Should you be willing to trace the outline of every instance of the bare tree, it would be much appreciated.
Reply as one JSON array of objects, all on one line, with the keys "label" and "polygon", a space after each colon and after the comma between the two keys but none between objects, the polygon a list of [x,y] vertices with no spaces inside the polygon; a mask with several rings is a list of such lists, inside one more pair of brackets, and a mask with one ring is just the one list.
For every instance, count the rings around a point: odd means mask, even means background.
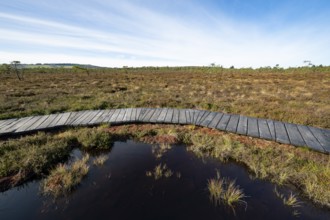
[{"label": "bare tree", "polygon": [[21,63],[20,61],[12,61],[11,64],[11,70],[15,73],[19,80],[23,80],[23,70],[21,69],[19,69],[19,67]]}]

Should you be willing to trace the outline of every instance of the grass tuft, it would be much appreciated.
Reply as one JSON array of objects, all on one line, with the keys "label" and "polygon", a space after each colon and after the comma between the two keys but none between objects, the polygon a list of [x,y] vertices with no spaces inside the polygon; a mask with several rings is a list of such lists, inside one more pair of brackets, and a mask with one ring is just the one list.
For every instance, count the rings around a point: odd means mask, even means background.
[{"label": "grass tuft", "polygon": [[101,155],[97,157],[96,157],[93,162],[93,164],[97,166],[101,166],[105,163],[108,158],[108,156],[106,155]]}]

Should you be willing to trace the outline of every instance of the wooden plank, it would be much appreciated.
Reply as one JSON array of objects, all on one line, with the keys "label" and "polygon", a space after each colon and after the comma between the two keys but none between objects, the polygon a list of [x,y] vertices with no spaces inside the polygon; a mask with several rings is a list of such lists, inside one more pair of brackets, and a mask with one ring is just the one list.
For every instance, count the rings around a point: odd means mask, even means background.
[{"label": "wooden plank", "polygon": [[231,115],[230,119],[226,128],[226,131],[236,133],[238,125],[239,119],[239,115]]},{"label": "wooden plank", "polygon": [[186,113],[185,114],[185,109],[179,109],[179,124],[187,124]]},{"label": "wooden plank", "polygon": [[192,124],[193,118],[192,120],[192,116],[193,112],[192,114],[193,111],[190,109],[185,109],[186,118],[187,122],[187,124]]},{"label": "wooden plank", "polygon": [[138,122],[139,122],[139,116],[141,112],[142,109],[141,108],[137,108],[136,111],[135,121]]},{"label": "wooden plank", "polygon": [[274,121],[269,119],[266,120],[270,131],[271,137],[272,135],[272,140],[276,141],[276,137],[275,128]]},{"label": "wooden plank", "polygon": [[177,109],[173,109],[174,111],[173,112],[172,123],[175,124],[179,124],[179,110]]},{"label": "wooden plank", "polygon": [[162,107],[161,112],[158,117],[156,121],[159,123],[164,123],[168,110],[168,108],[163,108]]},{"label": "wooden plank", "polygon": [[92,113],[79,124],[84,125],[88,125],[90,121],[96,117],[99,113],[100,112],[102,111],[100,110],[95,110],[91,112]]},{"label": "wooden plank", "polygon": [[132,108],[127,108],[126,111],[125,116],[124,114],[123,122],[131,122]]},{"label": "wooden plank", "polygon": [[47,128],[51,128],[56,127],[57,122],[58,122],[63,115],[61,114],[56,114],[56,115],[53,121],[50,123],[49,124],[47,127]]},{"label": "wooden plank", "polygon": [[284,123],[285,126],[289,137],[289,139],[292,145],[299,146],[307,146],[299,131],[297,127],[297,125],[289,123]]},{"label": "wooden plank", "polygon": [[149,121],[153,123],[156,123],[158,118],[162,111],[162,109],[155,109],[155,111],[153,115],[152,116]]},{"label": "wooden plank", "polygon": [[17,118],[13,118],[15,119],[10,119],[4,120],[4,124],[3,122],[1,126],[0,125],[0,130],[5,127],[8,126],[18,120]]},{"label": "wooden plank", "polygon": [[98,113],[94,116],[95,117],[91,119],[88,123],[88,125],[92,125],[99,124],[97,122],[103,114],[104,114],[105,110],[102,110],[98,111]]},{"label": "wooden plank", "polygon": [[271,140],[273,140],[272,135],[271,135],[269,127],[266,119],[258,119],[258,123],[260,138]]},{"label": "wooden plank", "polygon": [[309,127],[301,125],[298,125],[297,127],[305,142],[308,147],[317,151],[323,152],[327,152],[325,150],[317,139],[313,134],[309,128]]},{"label": "wooden plank", "polygon": [[8,123],[8,120],[0,120],[0,128],[4,125]]},{"label": "wooden plank", "polygon": [[170,109],[172,108],[168,109],[168,110],[165,117],[164,122],[165,123],[172,123],[173,113],[174,113],[174,109]]},{"label": "wooden plank", "polygon": [[330,140],[322,131],[322,129],[317,128],[313,127],[309,127],[309,128],[313,134],[322,146],[326,152],[330,153]]},{"label": "wooden plank", "polygon": [[224,131],[227,126],[228,123],[230,119],[231,115],[227,114],[223,114],[222,118],[221,119],[216,128],[220,130],[223,130]]},{"label": "wooden plank", "polygon": [[125,115],[127,111],[126,107],[125,109],[120,109],[120,111],[116,119],[115,118],[115,122],[116,124],[121,123],[123,122]]},{"label": "wooden plank", "polygon": [[150,118],[152,117],[156,110],[157,109],[151,108],[149,109],[148,110],[145,115],[143,119],[143,122],[149,123],[150,122]]},{"label": "wooden plank", "polygon": [[5,133],[9,133],[14,131],[19,127],[25,123],[32,119],[32,117],[23,117],[25,118],[21,118],[10,123],[0,129],[0,133],[5,134]]},{"label": "wooden plank", "polygon": [[194,124],[195,125],[197,121],[197,119],[201,111],[202,110],[193,110],[193,119],[192,124]]},{"label": "wooden plank", "polygon": [[148,108],[143,108],[140,110],[140,114],[138,116],[138,120],[141,122],[143,122],[143,118],[144,118],[146,113],[148,112]]},{"label": "wooden plank", "polygon": [[43,115],[45,116],[41,116],[38,121],[37,121],[31,126],[26,130],[33,131],[31,130],[36,130],[36,128],[42,124],[50,115]]},{"label": "wooden plank", "polygon": [[37,127],[35,128],[37,129],[41,129],[48,128],[49,124],[56,118],[57,114],[52,114],[50,115],[49,116],[49,117]]},{"label": "wooden plank", "polygon": [[259,135],[258,120],[255,118],[248,117],[248,121],[247,134],[248,136],[255,137],[259,138],[260,137]]},{"label": "wooden plank", "polygon": [[217,114],[216,112],[210,112],[212,113],[208,114],[209,115],[202,120],[204,121],[201,121],[200,126],[206,127],[210,124]]},{"label": "wooden plank", "polygon": [[198,114],[195,121],[194,122],[195,125],[199,125],[200,120],[201,120],[206,113],[209,113],[206,111],[202,110],[198,110]]},{"label": "wooden plank", "polygon": [[93,111],[83,111],[85,112],[73,122],[72,121],[71,125],[80,125],[80,123],[84,121],[91,113]]},{"label": "wooden plank", "polygon": [[240,115],[239,118],[239,120],[237,128],[237,134],[246,135],[247,135],[248,120],[249,119],[245,116]]},{"label": "wooden plank", "polygon": [[66,123],[70,117],[71,112],[65,112],[67,113],[62,113],[62,116],[56,124],[56,126],[61,126],[66,125]]},{"label": "wooden plank", "polygon": [[113,123],[117,121],[116,120],[119,115],[121,111],[121,109],[113,109],[112,111],[111,109],[105,118],[105,121],[109,123]]},{"label": "wooden plank", "polygon": [[205,119],[206,118],[212,113],[209,111],[204,111],[204,114],[202,115],[201,116],[198,120],[196,124],[197,125],[199,125],[200,127],[201,124]]},{"label": "wooden plank", "polygon": [[137,108],[133,108],[132,111],[131,118],[131,122],[135,122],[138,120],[136,119],[137,113]]},{"label": "wooden plank", "polygon": [[71,124],[85,112],[83,111],[79,111],[77,112],[72,112],[71,116],[67,122],[67,125],[73,125]]},{"label": "wooden plank", "polygon": [[278,121],[274,121],[275,130],[276,136],[276,141],[280,143],[289,144],[290,144],[290,141],[285,127],[283,123]]},{"label": "wooden plank", "polygon": [[216,113],[216,115],[213,119],[209,124],[207,127],[212,128],[216,128],[218,124],[222,118],[224,114],[222,113]]},{"label": "wooden plank", "polygon": [[15,132],[16,133],[18,133],[23,132],[28,130],[30,126],[32,126],[35,122],[39,120],[41,116],[34,116],[31,118],[32,119],[28,121],[21,126],[16,129]]},{"label": "wooden plank", "polygon": [[111,110],[103,110],[102,114],[100,115],[99,116],[99,117],[94,119],[94,120],[91,121],[92,124],[96,124],[107,123],[109,119],[110,118],[106,118],[108,117]]}]

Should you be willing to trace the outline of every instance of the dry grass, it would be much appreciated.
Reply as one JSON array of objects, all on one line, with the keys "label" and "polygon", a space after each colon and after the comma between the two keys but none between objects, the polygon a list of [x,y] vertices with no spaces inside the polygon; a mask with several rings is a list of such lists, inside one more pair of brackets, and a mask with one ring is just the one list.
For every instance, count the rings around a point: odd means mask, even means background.
[{"label": "dry grass", "polygon": [[104,163],[108,160],[109,157],[105,155],[101,155],[97,157],[96,157],[93,162],[93,164],[97,166],[101,166],[105,164]]},{"label": "dry grass", "polygon": [[43,181],[41,185],[42,190],[43,194],[47,195],[51,195],[57,197],[65,195],[73,190],[81,181],[88,173],[89,167],[87,163],[89,159],[89,155],[85,155],[82,159],[76,161],[69,166],[63,164],[59,164],[55,169],[51,171],[49,176],[45,179]]},{"label": "dry grass", "polygon": [[146,176],[151,177],[152,177],[156,180],[163,178],[163,177],[168,178],[172,176],[173,174],[172,170],[168,169],[166,164],[160,164],[156,166],[153,171],[148,171],[146,172]]},{"label": "dry grass", "polygon": [[253,70],[249,69],[194,68],[162,68],[120,69],[90,70],[90,75],[70,72],[70,69],[62,70],[46,70],[57,73],[38,73],[39,70],[30,70],[25,75],[25,81],[18,81],[14,76],[0,75],[0,118],[19,117],[29,115],[87,109],[96,109],[134,107],[169,107],[203,109],[272,119],[326,128],[330,128],[330,71],[328,67],[322,68],[300,68],[284,70],[264,69]]}]

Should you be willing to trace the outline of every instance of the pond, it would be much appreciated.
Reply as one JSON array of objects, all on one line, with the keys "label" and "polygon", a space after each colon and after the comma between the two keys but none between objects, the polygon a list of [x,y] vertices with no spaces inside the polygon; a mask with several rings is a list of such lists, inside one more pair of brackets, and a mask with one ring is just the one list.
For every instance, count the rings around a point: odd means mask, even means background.
[{"label": "pond", "polygon": [[[300,207],[293,208],[283,204],[282,200],[274,191],[276,186],[269,182],[253,178],[243,166],[232,162],[222,163],[211,158],[198,158],[183,145],[175,145],[159,154],[159,147],[152,145],[129,140],[125,142],[116,142],[109,152],[102,152],[109,157],[102,166],[95,166],[92,162],[96,155],[89,157],[90,169],[87,176],[76,189],[70,195],[57,199],[44,196],[40,193],[40,180],[32,181],[22,186],[14,188],[0,194],[0,219],[126,219],[268,219],[330,219],[330,211],[315,206],[309,202],[298,197],[301,202]],[[207,186],[209,179],[216,177],[218,171],[222,177],[234,180],[245,193],[244,202],[231,207],[223,203],[216,205],[210,199],[209,192]],[[166,169],[171,171],[167,177],[163,176],[156,179],[152,172],[158,164],[166,165]],[[291,191],[288,187],[276,187],[283,195],[288,196]],[[79,150],[74,150],[71,158],[81,158],[83,153]]]}]

